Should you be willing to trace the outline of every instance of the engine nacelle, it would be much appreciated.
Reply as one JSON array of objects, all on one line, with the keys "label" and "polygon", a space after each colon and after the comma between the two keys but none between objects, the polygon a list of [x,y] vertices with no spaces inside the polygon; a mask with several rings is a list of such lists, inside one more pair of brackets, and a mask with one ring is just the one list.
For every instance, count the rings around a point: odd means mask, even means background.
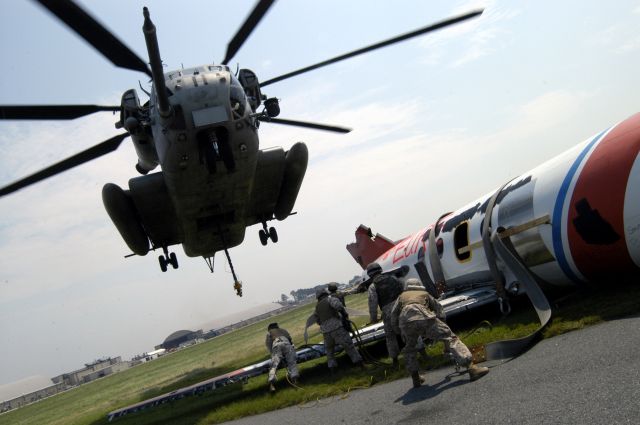
[{"label": "engine nacelle", "polygon": [[138,214],[128,191],[125,191],[115,184],[111,183],[107,183],[103,188],[102,193],[102,197],[105,208],[111,219],[127,245],[135,254],[143,256],[147,254],[149,250],[149,239],[139,219]]},{"label": "engine nacelle", "polygon": [[305,174],[308,161],[308,149],[304,143],[298,142],[292,146],[290,150],[286,153],[284,174],[280,191],[277,202],[274,209],[275,218],[279,220],[283,220],[288,217],[293,209],[300,188]]},{"label": "engine nacelle", "polygon": [[157,167],[159,161],[149,126],[146,122],[143,112],[143,108],[141,105],[135,89],[130,89],[123,94],[121,100],[121,108],[120,121],[116,123],[116,128],[124,128],[130,133],[132,141],[138,157],[138,161],[136,165],[136,170],[141,174],[145,175]]}]

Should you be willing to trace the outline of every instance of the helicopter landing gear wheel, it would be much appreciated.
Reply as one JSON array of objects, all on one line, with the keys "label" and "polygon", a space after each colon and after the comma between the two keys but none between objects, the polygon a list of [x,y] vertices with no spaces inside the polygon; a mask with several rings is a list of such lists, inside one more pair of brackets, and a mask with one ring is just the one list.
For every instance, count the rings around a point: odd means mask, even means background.
[{"label": "helicopter landing gear wheel", "polygon": [[170,263],[172,265],[173,269],[177,269],[178,267],[178,263],[176,255],[174,252],[170,253],[168,263]]},{"label": "helicopter landing gear wheel", "polygon": [[274,227],[270,227],[268,233],[268,237],[273,241],[271,242],[277,243],[278,241],[278,235],[276,230]]},{"label": "helicopter landing gear wheel", "polygon": [[178,263],[177,258],[175,253],[169,253],[167,247],[163,247],[164,255],[159,255],[158,259],[161,271],[166,273],[169,263],[174,269],[178,269]]},{"label": "helicopter landing gear wheel", "polygon": [[158,258],[159,263],[161,271],[164,272],[168,271],[167,270],[167,261],[164,255],[160,255]]},{"label": "helicopter landing gear wheel", "polygon": [[263,246],[266,246],[268,242],[270,235],[268,235],[263,229],[259,230],[259,235],[260,241]]},{"label": "helicopter landing gear wheel", "polygon": [[263,228],[259,232],[260,241],[263,246],[267,245],[269,238],[274,243],[278,243],[278,235],[276,229],[273,227],[267,228],[266,220],[262,222]]}]

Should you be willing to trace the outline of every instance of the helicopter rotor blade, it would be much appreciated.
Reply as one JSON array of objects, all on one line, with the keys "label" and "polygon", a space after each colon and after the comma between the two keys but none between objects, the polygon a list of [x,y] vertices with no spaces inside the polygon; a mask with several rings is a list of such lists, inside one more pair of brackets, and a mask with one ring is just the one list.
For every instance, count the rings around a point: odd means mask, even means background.
[{"label": "helicopter rotor blade", "polygon": [[74,31],[83,38],[116,66],[145,73],[151,78],[152,75],[145,61],[144,61],[126,46],[101,24],[79,6],[71,0],[35,0],[39,3],[62,21]]},{"label": "helicopter rotor blade", "polygon": [[294,120],[274,118],[269,117],[265,115],[257,117],[259,121],[279,124],[295,126],[309,128],[318,130],[322,130],[335,132],[342,133],[349,133],[353,129],[345,127],[322,124],[310,122]]},{"label": "helicopter rotor blade", "polygon": [[11,184],[4,187],[0,188],[0,197],[4,196],[30,185],[36,183],[54,175],[61,173],[76,166],[80,165],[100,157],[117,149],[125,138],[129,136],[129,133],[122,133],[88,149],[61,161],[55,164]]},{"label": "helicopter rotor blade", "polygon": [[101,111],[120,111],[121,107],[117,106],[85,105],[0,105],[0,120],[69,120]]},{"label": "helicopter rotor blade", "polygon": [[274,0],[260,0],[256,5],[241,27],[229,43],[227,47],[227,51],[222,64],[228,64],[230,60],[234,57],[244,43],[274,2]]},{"label": "helicopter rotor blade", "polygon": [[341,55],[279,76],[260,83],[261,87],[293,77],[309,71],[313,70],[362,54],[421,35],[452,25],[462,22],[480,15],[483,13],[484,9],[479,9],[465,14],[449,18],[431,25],[406,33],[390,39],[385,40],[375,44],[352,51]]}]

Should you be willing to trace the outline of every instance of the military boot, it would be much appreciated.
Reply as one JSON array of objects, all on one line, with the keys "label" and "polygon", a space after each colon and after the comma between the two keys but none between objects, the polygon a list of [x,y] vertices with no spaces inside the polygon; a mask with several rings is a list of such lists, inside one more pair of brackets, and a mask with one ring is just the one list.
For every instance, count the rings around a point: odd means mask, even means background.
[{"label": "military boot", "polygon": [[489,369],[486,367],[478,366],[473,363],[472,362],[468,368],[468,372],[470,377],[470,381],[475,381],[479,379],[489,373]]},{"label": "military boot", "polygon": [[413,388],[418,388],[424,383],[424,379],[420,374],[419,372],[412,372],[411,376],[412,378],[413,384]]}]

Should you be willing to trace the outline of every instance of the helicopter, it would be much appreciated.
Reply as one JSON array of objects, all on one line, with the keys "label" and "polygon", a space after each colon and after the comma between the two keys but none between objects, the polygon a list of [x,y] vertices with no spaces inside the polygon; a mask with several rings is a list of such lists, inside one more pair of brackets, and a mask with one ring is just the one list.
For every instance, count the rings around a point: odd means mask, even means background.
[{"label": "helicopter", "polygon": [[140,175],[129,180],[127,190],[109,182],[101,189],[104,208],[133,255],[144,256],[151,250],[161,249],[163,253],[158,258],[160,270],[178,269],[178,259],[168,247],[181,244],[187,257],[203,257],[213,273],[215,252],[224,251],[232,274],[237,295],[242,296],[242,284],[235,272],[228,249],[243,243],[247,226],[262,224],[258,234],[262,245],[279,241],[276,228],[267,224],[273,220],[282,221],[291,215],[307,168],[308,150],[304,143],[297,142],[287,150],[280,147],[259,149],[258,129],[261,123],[272,123],[342,133],[351,131],[345,127],[279,118],[280,110],[278,97],[268,97],[262,90],[265,86],[365,53],[480,16],[483,10],[474,10],[261,82],[254,72],[245,68],[232,72],[228,65],[273,4],[274,0],[259,0],[229,43],[224,59],[218,64],[208,64],[164,72],[156,30],[148,8],[143,9],[143,29],[149,60],[147,64],[93,17],[71,0],[35,0],[83,38],[116,66],[144,73],[152,80],[150,91],[140,88],[150,98],[142,104],[135,89],[124,91],[120,105],[0,105],[0,120],[68,120],[108,110],[120,115],[114,126],[124,132],[33,174],[0,188],[0,196],[4,196],[116,150],[129,136],[137,154],[135,169]]}]

